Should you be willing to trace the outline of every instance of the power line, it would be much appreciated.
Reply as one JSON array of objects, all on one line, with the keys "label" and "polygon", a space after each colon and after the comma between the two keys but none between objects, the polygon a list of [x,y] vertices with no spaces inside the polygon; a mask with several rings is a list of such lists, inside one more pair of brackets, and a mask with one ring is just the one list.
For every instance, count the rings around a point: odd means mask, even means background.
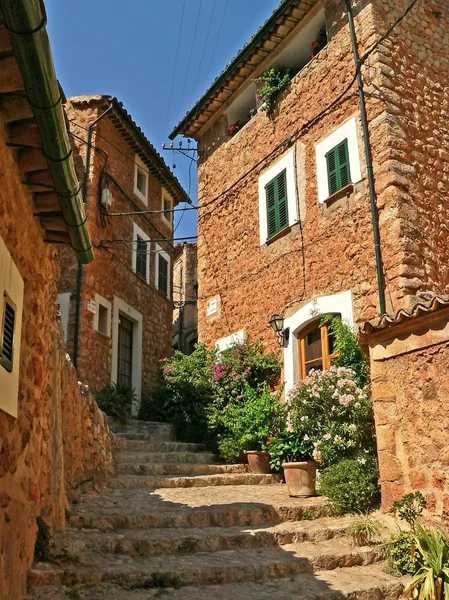
[{"label": "power line", "polygon": [[180,24],[179,26],[177,43],[176,47],[175,60],[174,64],[171,84],[169,98],[165,130],[168,131],[168,124],[170,116],[170,112],[172,103],[172,99],[173,95],[176,70],[178,60],[182,27],[184,16],[185,10],[186,0],[183,0],[183,4],[182,8]]},{"label": "power line", "polygon": [[215,11],[216,10],[217,0],[214,0],[211,16],[203,48],[201,54],[201,58],[198,69],[193,90],[196,90],[201,70],[206,52],[207,43],[208,43],[211,31],[211,28]]}]

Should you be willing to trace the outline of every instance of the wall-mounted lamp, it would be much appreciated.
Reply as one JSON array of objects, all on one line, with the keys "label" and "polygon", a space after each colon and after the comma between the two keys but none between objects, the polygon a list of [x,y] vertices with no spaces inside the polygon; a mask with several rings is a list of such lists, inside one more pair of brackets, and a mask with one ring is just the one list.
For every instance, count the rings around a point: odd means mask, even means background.
[{"label": "wall-mounted lamp", "polygon": [[268,322],[271,326],[277,337],[278,343],[280,346],[284,346],[288,343],[289,335],[289,330],[288,328],[284,330],[284,318],[277,314],[271,316]]}]

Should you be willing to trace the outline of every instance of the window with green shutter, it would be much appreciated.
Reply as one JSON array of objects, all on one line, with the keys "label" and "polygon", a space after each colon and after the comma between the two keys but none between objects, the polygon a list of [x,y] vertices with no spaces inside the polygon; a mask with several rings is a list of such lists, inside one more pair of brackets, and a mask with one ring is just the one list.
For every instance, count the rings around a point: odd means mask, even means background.
[{"label": "window with green shutter", "polygon": [[286,171],[285,169],[275,177],[265,186],[267,209],[267,238],[271,237],[283,229],[288,225],[287,183],[286,178]]},{"label": "window with green shutter", "polygon": [[169,281],[168,277],[169,275],[168,270],[169,264],[167,260],[160,254],[158,256],[158,289],[166,295],[169,296],[168,281]]},{"label": "window with green shutter", "polygon": [[329,190],[329,196],[330,196],[351,183],[350,166],[349,161],[348,140],[346,139],[329,151],[326,156]]},{"label": "window with green shutter", "polygon": [[0,363],[7,371],[12,372],[13,368],[13,363],[15,335],[15,325],[16,307],[5,293],[4,302],[4,306],[2,318],[0,322],[1,327],[0,334]]}]

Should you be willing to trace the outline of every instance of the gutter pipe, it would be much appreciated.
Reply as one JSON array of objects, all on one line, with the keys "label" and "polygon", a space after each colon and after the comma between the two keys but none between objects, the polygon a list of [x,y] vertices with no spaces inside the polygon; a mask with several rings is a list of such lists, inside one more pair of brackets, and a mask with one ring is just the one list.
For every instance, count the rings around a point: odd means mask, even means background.
[{"label": "gutter pipe", "polygon": [[5,26],[9,31],[17,62],[24,82],[27,98],[32,107],[41,138],[43,152],[47,160],[55,185],[55,190],[77,259],[80,264],[89,264],[94,258],[91,240],[88,232],[86,214],[84,208],[81,187],[77,177],[62,102],[62,93],[57,80],[46,26],[47,20],[44,4],[41,0],[1,0]]},{"label": "gutter pipe", "polygon": [[369,190],[370,202],[370,207],[372,219],[377,277],[379,301],[379,307],[381,315],[386,313],[385,292],[383,274],[383,267],[380,243],[379,225],[374,177],[370,139],[366,105],[364,93],[363,80],[360,68],[360,59],[357,40],[351,4],[351,0],[345,0],[354,59],[357,71],[357,81],[359,96],[362,125]]},{"label": "gutter pipe", "polygon": [[[75,311],[74,334],[73,362],[76,369],[78,365],[79,345],[79,336],[81,313],[82,277],[83,279],[83,266],[80,262],[78,265],[77,273],[75,297]],[[92,132],[93,128],[113,107],[113,102],[111,101],[107,109],[92,122],[88,127],[86,145],[86,154],[83,184],[83,193],[86,206],[88,203],[88,186],[92,146]]]}]

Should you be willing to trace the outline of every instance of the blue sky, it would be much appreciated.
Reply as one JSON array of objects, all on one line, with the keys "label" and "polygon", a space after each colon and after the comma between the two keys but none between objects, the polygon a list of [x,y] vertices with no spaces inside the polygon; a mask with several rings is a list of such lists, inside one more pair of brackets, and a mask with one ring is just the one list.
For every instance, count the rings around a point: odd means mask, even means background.
[{"label": "blue sky", "polygon": [[[196,203],[196,169],[187,158],[161,150],[161,143],[168,140],[168,134],[230,60],[279,4],[279,0],[129,0],[125,3],[117,0],[46,0],[48,28],[58,77],[67,96],[100,93],[117,96],[162,155],[170,167],[176,164],[175,174]],[[196,210],[177,214],[175,224],[182,217],[174,237],[189,236],[196,234]]]}]

